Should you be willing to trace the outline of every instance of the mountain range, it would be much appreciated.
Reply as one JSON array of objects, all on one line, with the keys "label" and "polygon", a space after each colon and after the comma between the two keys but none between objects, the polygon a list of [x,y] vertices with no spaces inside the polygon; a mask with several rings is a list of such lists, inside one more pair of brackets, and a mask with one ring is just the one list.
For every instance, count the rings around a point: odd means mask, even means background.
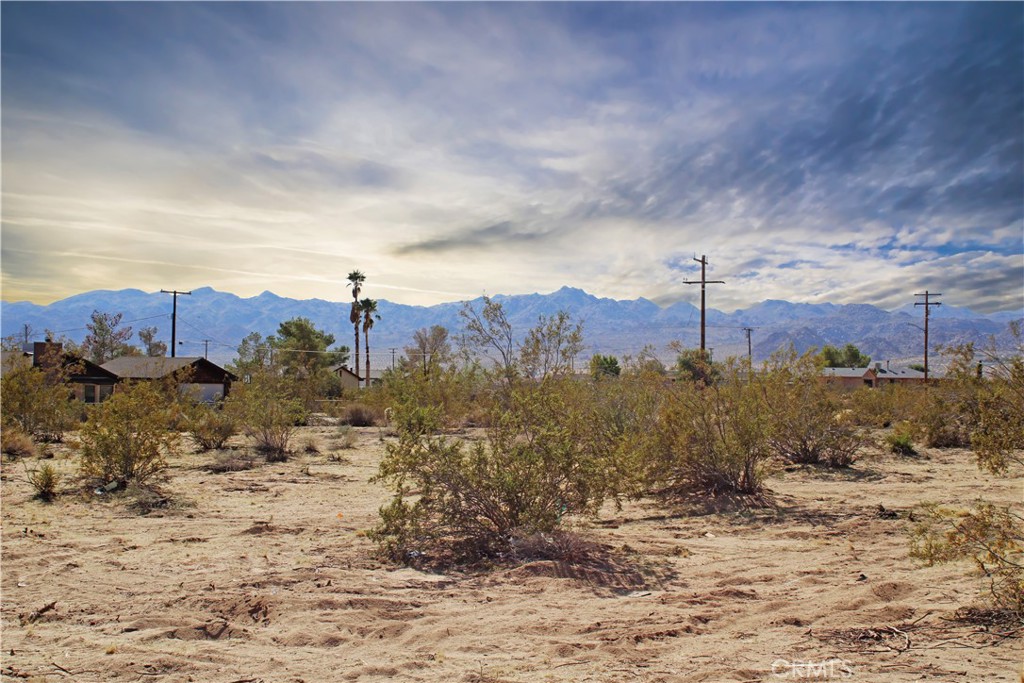
[{"label": "mountain range", "polygon": [[[814,304],[770,300],[730,313],[710,309],[706,311],[707,343],[715,358],[747,354],[747,327],[755,361],[791,344],[800,352],[812,347],[853,343],[874,359],[906,363],[919,361],[923,353],[923,309],[911,303],[891,312],[868,304]],[[672,358],[668,345],[677,340],[687,347],[699,347],[700,310],[687,301],[661,307],[647,299],[623,300],[599,298],[579,289],[564,287],[550,294],[497,295],[516,334],[522,337],[541,315],[552,315],[563,309],[584,323],[585,359],[594,353],[634,356],[645,347],[667,363]],[[241,339],[254,330],[264,336],[275,333],[280,322],[296,317],[307,317],[319,328],[335,336],[338,344],[353,345],[353,329],[349,321],[350,303],[316,299],[300,300],[281,297],[269,291],[247,298],[205,287],[178,298],[177,338],[179,356],[206,355],[216,363],[230,362]],[[167,294],[128,289],[89,291],[43,306],[25,302],[0,302],[0,335],[22,341],[27,325],[29,341],[42,339],[46,330],[80,343],[93,311],[123,314],[123,322],[136,332],[143,327],[157,327],[157,338],[170,342],[172,300]],[[371,332],[371,360],[375,367],[390,365],[393,357],[399,357],[417,329],[442,324],[456,338],[463,328],[461,301],[425,307],[405,305],[379,300],[380,319]],[[944,305],[931,310],[930,346],[967,343],[985,344],[992,336],[1002,348],[1011,345],[1009,322],[1024,320],[1024,309],[984,316],[968,309]],[[483,300],[469,302],[479,308]]]}]

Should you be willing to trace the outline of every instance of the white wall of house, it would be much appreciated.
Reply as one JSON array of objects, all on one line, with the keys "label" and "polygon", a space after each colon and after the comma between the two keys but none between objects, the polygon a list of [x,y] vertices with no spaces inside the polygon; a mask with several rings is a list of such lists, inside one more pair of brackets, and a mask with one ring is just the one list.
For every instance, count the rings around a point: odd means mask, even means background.
[{"label": "white wall of house", "polygon": [[194,400],[205,403],[215,403],[223,398],[224,390],[223,384],[184,383],[179,387],[182,394],[188,396]]}]

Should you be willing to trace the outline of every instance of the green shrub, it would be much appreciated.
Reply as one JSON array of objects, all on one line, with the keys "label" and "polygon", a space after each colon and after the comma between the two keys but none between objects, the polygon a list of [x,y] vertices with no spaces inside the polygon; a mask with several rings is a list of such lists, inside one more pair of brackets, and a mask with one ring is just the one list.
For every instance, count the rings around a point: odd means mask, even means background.
[{"label": "green shrub", "polygon": [[756,494],[763,490],[763,464],[771,455],[771,423],[763,404],[761,382],[754,376],[747,378],[740,365],[731,362],[722,369],[719,379],[708,386],[688,381],[677,382],[667,393],[656,424],[650,478],[652,485],[665,487],[667,493],[694,490],[713,494],[726,493]]},{"label": "green shrub", "polygon": [[988,584],[987,589],[988,598],[995,609],[1008,610],[1024,620],[1024,517],[1010,508],[980,502],[973,510],[945,508],[934,504],[926,504],[914,513],[918,523],[912,530],[911,556],[930,564],[943,563],[963,558],[971,560]]},{"label": "green shrub", "polygon": [[115,482],[122,486],[129,483],[146,484],[166,468],[166,455],[175,452],[176,436],[167,429],[175,411],[158,387],[147,381],[121,387],[93,413],[82,427],[80,437],[82,455],[80,463],[82,475],[103,484]]},{"label": "green shrub", "polygon": [[217,407],[199,403],[184,408],[184,429],[194,442],[199,452],[222,449],[230,438],[238,433],[238,427],[232,414]]},{"label": "green shrub", "polygon": [[50,463],[45,463],[37,468],[31,469],[26,468],[26,479],[35,491],[35,497],[40,500],[47,502],[51,501],[57,496],[57,489],[61,481],[62,477],[58,470]]},{"label": "green shrub", "polygon": [[255,444],[255,449],[264,454],[268,463],[286,460],[290,452],[290,445],[297,426],[306,416],[302,401],[296,394],[294,382],[271,372],[259,372],[252,375],[250,383],[237,384],[223,406],[225,412]]},{"label": "green shrub", "polygon": [[770,442],[774,453],[791,462],[801,464],[821,464],[833,467],[847,467],[854,461],[862,440],[853,423],[853,412],[845,408],[841,395],[819,379],[815,357],[808,354],[798,359],[792,351],[773,356],[758,379],[764,393],[766,411],[771,421]]},{"label": "green shrub", "polygon": [[886,436],[885,441],[889,448],[890,452],[900,455],[912,456],[917,454],[913,441],[912,430],[909,424],[905,423],[900,423]]},{"label": "green shrub", "polygon": [[[985,377],[978,370],[974,348],[969,345],[947,350],[950,362],[946,378],[929,389],[935,400],[932,407],[947,410],[941,415],[954,424],[958,441],[967,433],[980,468],[994,474],[1015,476],[1010,466],[1024,464],[1021,450],[1024,446],[1024,348],[1019,325],[1011,325],[1011,335],[1017,348],[1010,354],[1001,353],[992,342],[981,353],[990,370]],[[1019,503],[1005,507],[980,500],[972,510],[952,509],[928,503],[917,515],[918,523],[912,531],[912,555],[930,564],[965,558],[970,559],[987,581],[987,594],[992,607],[1010,616],[1016,625],[1024,621],[1024,520]]]},{"label": "green shrub", "polygon": [[58,365],[47,372],[25,361],[16,363],[4,371],[0,380],[0,410],[3,426],[8,428],[15,426],[23,432],[37,439],[47,441],[61,441],[65,432],[75,427],[76,406],[71,388],[63,382],[68,371]]},{"label": "green shrub", "polygon": [[438,407],[443,425],[450,428],[465,426],[486,426],[490,417],[494,387],[487,375],[477,364],[470,364],[464,367],[430,365],[428,374],[415,364],[407,364],[385,373],[383,384],[374,386],[362,396],[363,403],[372,408],[378,423],[382,422],[386,410],[393,409],[400,403],[411,405]]},{"label": "green shrub", "polygon": [[507,552],[514,538],[557,529],[566,514],[595,514],[605,498],[616,493],[617,481],[609,475],[610,465],[600,439],[595,439],[596,416],[581,394],[585,388],[571,380],[550,380],[539,383],[509,385],[505,410],[494,418],[494,426],[488,429],[486,442],[468,444],[439,435],[443,422],[439,407],[424,407],[408,401],[396,410],[397,443],[389,443],[378,477],[396,491],[393,500],[380,510],[381,519],[370,535],[389,558],[410,563],[475,560]]},{"label": "green shrub", "polygon": [[866,427],[885,428],[902,421],[916,421],[923,413],[923,406],[927,398],[925,387],[918,385],[906,386],[897,384],[889,384],[878,387],[860,387],[847,395],[847,407],[851,410],[853,423],[858,426]]}]

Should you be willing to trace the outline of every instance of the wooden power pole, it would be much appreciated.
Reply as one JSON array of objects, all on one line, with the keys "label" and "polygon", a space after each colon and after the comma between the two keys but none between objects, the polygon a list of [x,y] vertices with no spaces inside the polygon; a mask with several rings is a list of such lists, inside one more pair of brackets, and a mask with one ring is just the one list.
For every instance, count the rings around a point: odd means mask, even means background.
[{"label": "wooden power pole", "polygon": [[748,327],[743,328],[746,334],[748,347],[748,360],[752,365],[752,348],[751,335],[754,328]]},{"label": "wooden power pole", "polygon": [[700,347],[703,358],[706,346],[706,284],[724,284],[724,281],[708,281],[706,278],[706,267],[708,262],[705,254],[699,259],[694,256],[693,260],[701,263],[701,279],[697,281],[684,280],[684,284],[701,284],[701,306],[700,310],[701,314]]},{"label": "wooden power pole", "polygon": [[931,297],[940,297],[941,293],[931,293],[926,290],[924,293],[918,293],[913,296],[918,297],[924,297],[924,302],[915,302],[915,306],[924,306],[925,310],[924,323],[924,378],[926,385],[929,380],[928,346],[929,348],[929,328],[930,308],[933,306],[941,306],[942,304],[935,301],[931,301]]},{"label": "wooden power pole", "polygon": [[184,292],[180,292],[176,290],[161,290],[161,293],[173,294],[172,323],[171,354],[172,359],[176,356],[176,321],[177,299],[177,295],[191,295],[191,291]]}]

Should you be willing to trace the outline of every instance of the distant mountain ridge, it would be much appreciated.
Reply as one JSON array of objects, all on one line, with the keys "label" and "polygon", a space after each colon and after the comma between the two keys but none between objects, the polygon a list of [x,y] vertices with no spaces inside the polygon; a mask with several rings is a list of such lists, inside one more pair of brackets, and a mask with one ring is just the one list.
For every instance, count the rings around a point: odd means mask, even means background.
[{"label": "distant mountain ridge", "polygon": [[[752,328],[751,345],[755,360],[762,359],[791,343],[799,351],[828,344],[853,343],[876,360],[913,361],[922,357],[923,310],[910,303],[892,312],[867,304],[813,304],[770,300],[728,314],[711,308],[707,312],[707,343],[716,358],[747,353],[746,327]],[[699,345],[699,308],[682,301],[663,308],[646,299],[622,300],[599,298],[578,288],[564,287],[550,294],[498,295],[492,298],[502,303],[516,333],[521,336],[536,323],[538,316],[565,310],[584,322],[585,358],[594,353],[634,356],[646,346],[667,362],[672,356],[667,344],[676,340],[691,348]],[[203,286],[178,299],[178,355],[208,355],[214,362],[230,362],[241,339],[254,330],[264,336],[275,333],[280,322],[296,317],[305,317],[336,337],[337,343],[353,346],[353,329],[348,320],[350,304],[319,299],[295,300],[266,291],[249,299]],[[22,338],[25,324],[31,328],[31,339],[40,340],[46,329],[80,343],[93,310],[120,314],[134,332],[149,325],[158,328],[158,339],[171,342],[171,298],[165,294],[126,289],[89,291],[43,306],[25,302],[0,302],[0,331],[3,337]],[[442,324],[456,338],[463,328],[460,301],[426,307],[398,304],[379,300],[380,319],[371,332],[372,362],[379,368],[399,356],[417,329]],[[933,346],[971,342],[982,344],[993,336],[1003,345],[1009,343],[1008,322],[1024,319],[1024,309],[987,316],[962,308],[943,306],[933,310],[931,337]]]}]

